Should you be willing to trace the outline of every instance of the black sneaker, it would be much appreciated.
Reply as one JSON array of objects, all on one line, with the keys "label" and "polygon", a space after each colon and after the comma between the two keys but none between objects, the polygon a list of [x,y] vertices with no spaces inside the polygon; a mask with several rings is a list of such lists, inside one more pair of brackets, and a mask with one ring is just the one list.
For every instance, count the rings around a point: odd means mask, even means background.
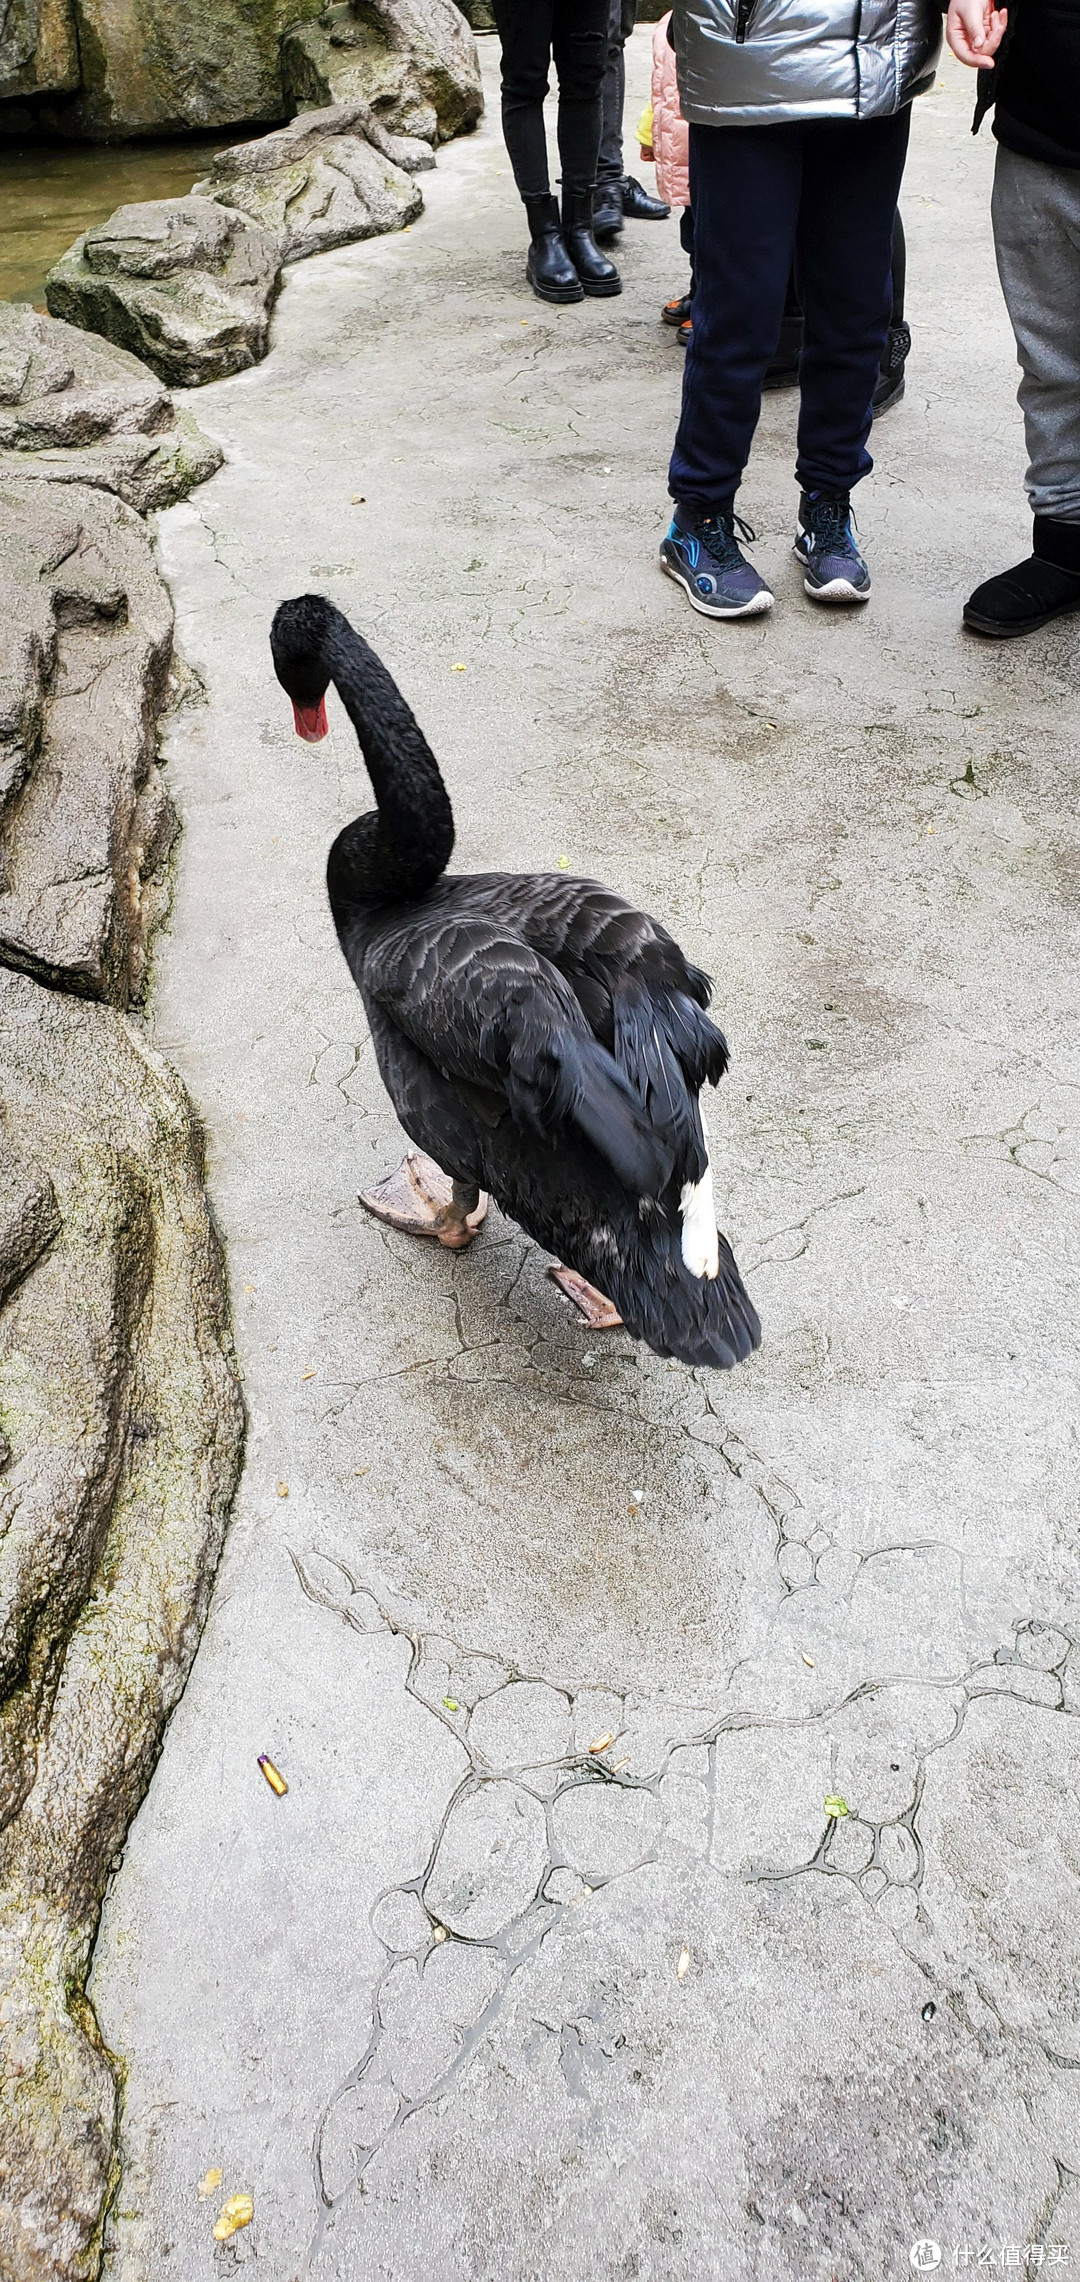
[{"label": "black sneaker", "polygon": [[802,493],[799,522],[793,550],[804,569],[804,586],[808,596],[832,603],[858,603],[869,599],[871,584],[869,571],[858,549],[853,536],[849,495],[831,496]]},{"label": "black sneaker", "polygon": [[688,294],[672,298],[661,307],[661,322],[672,327],[680,327],[690,318],[692,306],[692,297]]},{"label": "black sneaker", "polygon": [[735,536],[736,530],[746,542],[753,542],[754,531],[733,513],[706,514],[677,502],[670,528],[660,548],[661,565],[666,574],[682,584],[692,607],[703,614],[720,618],[733,618],[759,614],[771,608],[775,598],[760,575],[744,556]]},{"label": "black sneaker", "polygon": [[903,397],[905,390],[904,366],[911,347],[911,333],[906,321],[890,327],[872,399],[872,408],[875,416],[890,408]]}]

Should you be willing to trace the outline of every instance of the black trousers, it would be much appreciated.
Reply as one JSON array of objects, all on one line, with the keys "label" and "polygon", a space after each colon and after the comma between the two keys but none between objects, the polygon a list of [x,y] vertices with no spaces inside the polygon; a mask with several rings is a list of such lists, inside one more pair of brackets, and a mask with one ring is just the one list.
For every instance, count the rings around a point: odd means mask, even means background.
[{"label": "black trousers", "polygon": [[543,110],[552,58],[558,78],[557,133],[563,183],[569,189],[585,191],[595,188],[602,123],[602,88],[607,59],[610,0],[492,0],[502,51],[502,118],[504,137],[518,189],[524,200],[545,195],[550,188]]},{"label": "black trousers", "polygon": [[597,178],[601,183],[621,181],[624,175],[623,144],[623,115],[625,100],[625,43],[635,27],[637,0],[609,0],[608,46],[602,93],[602,130]]},{"label": "black trousers", "polygon": [[763,377],[778,345],[792,263],[803,316],[797,477],[804,490],[846,493],[873,465],[865,444],[871,425],[871,401],[892,311],[893,230],[911,120],[908,108],[891,117],[869,121],[829,120],[735,127],[690,126],[690,167],[694,231],[694,310],[680,421],[668,481],[673,496],[709,510],[730,509],[745,468],[760,409]]}]

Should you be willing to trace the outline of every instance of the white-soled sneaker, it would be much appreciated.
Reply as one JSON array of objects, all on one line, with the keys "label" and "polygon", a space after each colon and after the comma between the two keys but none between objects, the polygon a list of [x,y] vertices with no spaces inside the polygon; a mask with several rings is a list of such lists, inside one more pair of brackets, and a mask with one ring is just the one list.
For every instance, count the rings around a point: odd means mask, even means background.
[{"label": "white-soled sneaker", "polygon": [[703,614],[726,619],[758,614],[771,608],[775,598],[761,576],[743,554],[735,534],[752,543],[755,533],[732,512],[709,514],[676,503],[673,520],[659,551],[664,573],[681,583],[693,608]]},{"label": "white-soled sneaker", "polygon": [[849,495],[830,496],[802,493],[794,552],[804,569],[804,589],[812,598],[831,603],[861,603],[870,598],[871,576],[854,540]]}]

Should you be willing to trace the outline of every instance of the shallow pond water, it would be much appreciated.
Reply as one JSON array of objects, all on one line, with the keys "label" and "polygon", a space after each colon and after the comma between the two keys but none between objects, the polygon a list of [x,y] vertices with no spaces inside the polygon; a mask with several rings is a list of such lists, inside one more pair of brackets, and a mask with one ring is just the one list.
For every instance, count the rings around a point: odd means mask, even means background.
[{"label": "shallow pond water", "polygon": [[246,137],[244,131],[225,127],[211,134],[108,145],[26,145],[0,148],[0,297],[45,307],[44,282],[47,271],[81,232],[108,217],[121,203],[183,195],[207,172],[212,153]]}]

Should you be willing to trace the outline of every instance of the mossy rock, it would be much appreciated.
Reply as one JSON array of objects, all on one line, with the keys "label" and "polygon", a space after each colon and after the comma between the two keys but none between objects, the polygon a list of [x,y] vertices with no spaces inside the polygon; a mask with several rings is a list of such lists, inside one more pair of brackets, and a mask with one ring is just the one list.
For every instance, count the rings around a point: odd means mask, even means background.
[{"label": "mossy rock", "polygon": [[[26,1194],[48,1181],[52,1198],[0,1312],[0,1420],[6,1453],[1,1469],[0,1626],[0,2009],[4,2022],[4,2066],[0,2074],[0,2270],[6,2282],[88,2282],[98,2271],[102,2221],[117,2175],[118,2078],[84,1993],[87,1967],[108,1873],[143,1794],[196,1647],[237,1475],[244,1429],[219,1251],[202,1187],[202,1137],[180,1084],[131,1019],[0,969],[0,1065],[7,1119]],[[17,1163],[6,1190],[19,1190]]]},{"label": "mossy rock", "polygon": [[354,106],[335,106],[301,115],[286,128],[259,140],[216,154],[211,175],[195,186],[195,193],[245,213],[277,239],[285,263],[403,227],[422,212],[423,197],[409,170],[434,163],[426,143],[389,136],[368,110],[361,121]]},{"label": "mossy rock", "polygon": [[0,101],[9,102],[15,97],[68,91],[79,86],[80,67],[72,0],[10,0],[0,21]]},{"label": "mossy rock", "polygon": [[106,222],[83,234],[53,268],[45,281],[50,313],[101,335],[135,354],[170,386],[196,386],[248,368],[267,354],[270,314],[279,284],[280,240],[238,212],[207,199],[188,197],[120,207]]},{"label": "mossy rock", "polygon": [[435,143],[473,129],[483,112],[482,78],[473,33],[453,0],[345,0],[337,0],[317,21],[295,24],[282,40],[281,65],[286,93],[301,109],[364,100],[389,129]]},{"label": "mossy rock", "polygon": [[318,11],[319,0],[139,0],[138,6],[117,6],[117,0],[74,0],[82,67],[80,93],[57,113],[64,130],[99,140],[127,134],[206,128],[249,120],[271,122],[287,115],[278,59],[281,34],[288,25]]}]

